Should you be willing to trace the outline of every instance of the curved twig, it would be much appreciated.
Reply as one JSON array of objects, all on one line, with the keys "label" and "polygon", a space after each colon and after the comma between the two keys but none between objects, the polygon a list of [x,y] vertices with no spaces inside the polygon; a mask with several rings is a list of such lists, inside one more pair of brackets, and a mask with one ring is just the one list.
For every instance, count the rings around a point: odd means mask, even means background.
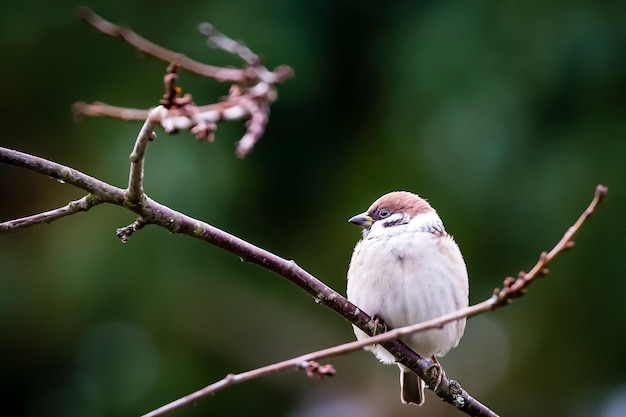
[{"label": "curved twig", "polygon": [[118,25],[104,19],[87,7],[83,6],[78,8],[78,16],[100,32],[110,36],[122,39],[142,52],[146,54],[168,62],[176,62],[183,68],[194,73],[221,81],[240,82],[245,82],[257,80],[272,83],[280,83],[293,76],[293,70],[287,66],[279,66],[273,72],[259,65],[261,59],[248,48],[218,32],[209,24],[200,25],[200,32],[205,35],[210,43],[240,57],[252,67],[245,69],[227,68],[208,65],[192,59],[181,53],[174,52],[154,43],[139,35],[129,28]]},{"label": "curved twig", "polygon": [[144,38],[133,31],[129,28],[117,25],[104,19],[95,13],[90,8],[82,6],[78,10],[78,16],[99,31],[110,36],[120,38],[136,48],[143,53],[168,62],[177,62],[184,68],[189,71],[201,75],[225,81],[240,82],[246,81],[248,77],[245,70],[233,68],[225,68],[208,65],[192,59],[183,54],[172,51],[162,47]]},{"label": "curved twig", "polygon": [[94,206],[104,202],[90,193],[80,199],[73,201],[62,207],[33,215],[4,222],[0,224],[0,236],[8,234],[15,234],[43,224],[48,224],[67,216],[83,211],[87,211]]}]

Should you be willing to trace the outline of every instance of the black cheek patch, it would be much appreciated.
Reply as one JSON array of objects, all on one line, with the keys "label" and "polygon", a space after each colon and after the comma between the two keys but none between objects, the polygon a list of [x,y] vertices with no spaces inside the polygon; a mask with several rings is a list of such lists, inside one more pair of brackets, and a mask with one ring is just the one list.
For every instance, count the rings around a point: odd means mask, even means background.
[{"label": "black cheek patch", "polygon": [[404,224],[405,222],[403,218],[399,218],[399,219],[392,220],[385,222],[382,224],[384,228],[395,226],[400,224]]}]

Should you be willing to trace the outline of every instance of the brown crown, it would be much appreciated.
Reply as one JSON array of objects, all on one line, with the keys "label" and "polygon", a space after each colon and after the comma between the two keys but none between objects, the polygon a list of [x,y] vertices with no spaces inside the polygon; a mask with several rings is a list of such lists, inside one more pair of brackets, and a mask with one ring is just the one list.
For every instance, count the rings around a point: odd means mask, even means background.
[{"label": "brown crown", "polygon": [[367,211],[368,214],[372,214],[376,211],[385,208],[393,212],[402,212],[408,214],[412,219],[419,214],[435,211],[434,210],[431,205],[425,200],[413,193],[405,191],[396,191],[383,195],[373,203]]}]

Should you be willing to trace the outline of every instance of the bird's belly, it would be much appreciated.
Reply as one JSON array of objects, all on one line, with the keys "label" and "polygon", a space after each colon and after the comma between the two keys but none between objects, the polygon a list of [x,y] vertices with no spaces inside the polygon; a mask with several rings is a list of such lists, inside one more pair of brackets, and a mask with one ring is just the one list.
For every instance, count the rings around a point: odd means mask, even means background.
[{"label": "bird's belly", "polygon": [[[459,285],[467,287],[467,280],[464,263],[461,258],[452,260],[461,264],[448,267],[450,259],[437,250],[437,244],[427,241],[431,237],[428,233],[422,240],[416,239],[401,241],[393,239],[400,244],[392,245],[387,238],[361,245],[352,260],[348,276],[348,299],[361,308],[370,315],[379,315],[390,329],[418,323],[444,315],[467,305],[467,290],[456,291]],[[433,329],[407,336],[401,340],[423,357],[441,356],[456,346],[463,333],[465,321],[461,320],[449,324],[439,329]],[[381,361],[388,363],[396,361],[392,355],[378,345],[370,348]],[[355,333],[358,339],[367,338],[366,334],[355,328]]]}]

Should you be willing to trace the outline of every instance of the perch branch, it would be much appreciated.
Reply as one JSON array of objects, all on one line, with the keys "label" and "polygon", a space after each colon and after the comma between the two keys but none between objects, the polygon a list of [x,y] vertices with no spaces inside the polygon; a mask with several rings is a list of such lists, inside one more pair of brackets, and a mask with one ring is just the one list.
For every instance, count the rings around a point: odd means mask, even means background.
[{"label": "perch branch", "polygon": [[528,285],[540,277],[545,275],[550,271],[546,268],[559,254],[574,246],[574,242],[573,238],[583,225],[595,211],[598,205],[602,202],[608,191],[607,187],[602,185],[598,185],[595,191],[594,198],[587,208],[578,219],[566,232],[559,242],[548,252],[542,252],[538,261],[528,273],[520,272],[517,279],[511,277],[507,277],[504,282],[502,289],[495,289],[493,299],[493,309],[509,303],[514,299],[524,295]]},{"label": "perch branch", "polygon": [[[392,341],[413,333],[441,327],[448,323],[459,319],[472,317],[509,304],[513,299],[524,295],[529,284],[539,277],[547,273],[546,267],[555,258],[573,245],[573,238],[602,201],[607,192],[607,187],[598,185],[591,203],[574,224],[569,228],[561,239],[552,249],[549,253],[543,252],[530,272],[521,274],[519,278],[510,284],[510,276],[505,279],[503,289],[496,289],[493,296],[482,302],[456,311],[438,318],[420,323],[391,330],[364,340],[356,341],[309,353],[290,359],[238,374],[230,374],[221,380],[163,406],[142,416],[153,417],[160,416],[179,408],[192,404],[199,399],[233,385],[264,376],[287,369],[302,368],[304,364],[334,356],[346,354],[370,345]],[[445,396],[450,388],[456,389],[456,381],[442,381],[436,392],[439,397]],[[436,381],[437,376],[435,367],[431,367],[429,371]],[[453,404],[460,408],[462,401]]]}]

